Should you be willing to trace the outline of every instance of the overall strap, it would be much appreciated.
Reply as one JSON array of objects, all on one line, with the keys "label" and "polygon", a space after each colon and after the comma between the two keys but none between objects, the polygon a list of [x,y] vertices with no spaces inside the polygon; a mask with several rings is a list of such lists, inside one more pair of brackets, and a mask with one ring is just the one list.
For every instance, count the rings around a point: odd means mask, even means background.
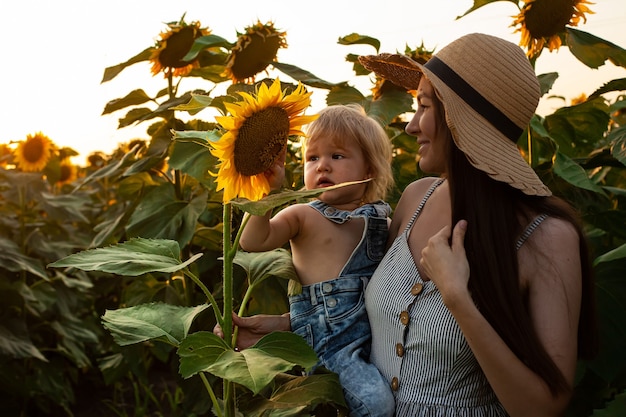
[{"label": "overall strap", "polygon": [[367,218],[373,217],[386,218],[391,214],[391,208],[389,204],[381,200],[370,203],[366,203],[352,211],[338,209],[319,200],[315,200],[307,204],[329,220],[338,224],[342,224],[351,219],[360,217]]}]

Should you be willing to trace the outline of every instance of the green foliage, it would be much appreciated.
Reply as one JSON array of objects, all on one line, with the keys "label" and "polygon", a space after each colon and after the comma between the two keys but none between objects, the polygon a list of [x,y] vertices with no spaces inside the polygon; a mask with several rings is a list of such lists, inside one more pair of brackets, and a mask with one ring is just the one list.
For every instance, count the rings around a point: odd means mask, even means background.
[{"label": "green foliage", "polygon": [[124,346],[151,340],[158,340],[176,346],[188,335],[193,319],[200,313],[209,306],[201,305],[194,307],[183,307],[160,303],[150,303],[127,308],[106,311],[103,317],[103,324],[112,334],[117,344]]},{"label": "green foliage", "polygon": [[[197,38],[183,59],[199,61],[189,75],[207,82],[206,90],[179,92],[180,82],[169,73],[166,87],[152,97],[140,88],[105,104],[102,115],[120,114],[119,128],[146,122],[148,139],[120,145],[111,155],[99,155],[72,184],[59,184],[59,160],[51,161],[43,173],[26,173],[5,164],[0,167],[0,415],[143,415],[200,416],[219,415],[272,416],[321,415],[346,407],[337,376],[322,369],[303,375],[316,361],[314,353],[302,339],[289,333],[273,333],[242,353],[233,348],[236,336],[222,339],[210,332],[218,322],[231,334],[230,312],[279,314],[287,311],[287,283],[296,277],[287,248],[257,255],[237,250],[244,212],[259,214],[317,195],[316,191],[287,191],[273,194],[258,202],[238,199],[224,206],[215,185],[216,158],[209,152],[223,132],[216,122],[191,118],[185,122],[177,115],[196,116],[208,108],[226,115],[225,104],[239,100],[238,91],[252,92],[254,85],[230,83],[225,94],[214,94],[216,85],[231,81],[223,74],[234,43],[216,34]],[[576,387],[567,417],[621,415],[625,407],[626,367],[623,356],[626,346],[626,229],[626,97],[621,95],[609,100],[604,95],[626,90],[626,79],[609,80],[588,98],[544,117],[536,115],[518,143],[525,157],[555,194],[571,202],[583,217],[593,254],[602,349],[596,359],[578,364]],[[409,93],[398,89],[383,91],[375,97],[352,86],[351,80],[331,83],[291,63],[273,62],[271,68],[326,95],[326,104],[359,103],[384,126],[394,147],[393,170],[396,184],[388,199],[394,208],[404,187],[420,176],[416,140],[403,132],[415,101]],[[607,61],[626,67],[626,54],[621,47],[577,29],[566,27],[562,39],[577,59],[594,69]],[[299,143],[288,142],[286,180],[296,190],[303,184]],[[122,63],[105,69],[102,82],[109,82],[129,66],[150,60],[156,47],[149,47]],[[374,37],[353,33],[337,39],[342,46],[369,45],[377,53],[381,43]],[[542,93],[548,95],[559,73],[539,74]],[[352,53],[347,55],[356,76],[372,77]],[[475,0],[465,15],[497,0]],[[282,82],[282,89],[293,89],[295,84]]]},{"label": "green foliage", "polygon": [[180,247],[176,242],[165,240],[133,238],[126,242],[113,246],[80,252],[66,257],[50,264],[49,267],[73,267],[88,271],[100,271],[114,273],[119,275],[134,276],[156,271],[170,273],[178,271],[186,267],[203,254],[198,254],[182,263],[180,259]]},{"label": "green foliage", "polygon": [[242,351],[233,351],[223,339],[209,332],[198,332],[186,338],[180,346],[178,352],[181,358],[180,372],[183,377],[187,378],[200,372],[208,372],[219,377],[228,379],[249,389],[255,395],[271,383],[277,375],[291,370],[297,366],[307,369],[312,368],[318,361],[317,356],[302,338],[290,332],[274,332],[264,337],[253,346]]}]

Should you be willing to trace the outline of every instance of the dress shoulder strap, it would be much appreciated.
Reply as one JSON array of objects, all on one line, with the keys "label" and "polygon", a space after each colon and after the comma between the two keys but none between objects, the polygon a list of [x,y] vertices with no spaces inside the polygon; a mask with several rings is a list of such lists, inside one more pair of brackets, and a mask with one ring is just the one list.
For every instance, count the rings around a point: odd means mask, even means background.
[{"label": "dress shoulder strap", "polygon": [[541,214],[534,219],[526,228],[518,240],[516,244],[516,250],[519,250],[524,243],[536,229],[548,216],[547,214]]},{"label": "dress shoulder strap", "polygon": [[416,210],[412,216],[403,232],[403,233],[407,233],[411,228],[429,198],[437,187],[443,183],[444,179],[440,178],[432,184],[423,197],[421,201]]}]

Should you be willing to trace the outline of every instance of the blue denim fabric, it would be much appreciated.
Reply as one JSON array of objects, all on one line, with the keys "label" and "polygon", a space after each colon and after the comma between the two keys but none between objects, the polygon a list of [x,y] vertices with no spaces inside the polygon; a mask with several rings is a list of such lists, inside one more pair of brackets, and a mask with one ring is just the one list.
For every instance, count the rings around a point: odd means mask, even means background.
[{"label": "blue denim fabric", "polygon": [[384,254],[388,232],[387,219],[390,209],[386,203],[365,205],[352,212],[338,210],[318,201],[310,204],[331,221],[342,223],[353,217],[364,217],[367,231],[359,244],[337,278],[302,287],[302,293],[290,297],[291,328],[293,332],[302,336],[316,352],[320,360],[316,366],[324,366],[338,375],[352,417],[378,416],[393,416],[395,409],[394,397],[388,384],[374,365],[369,362],[371,338],[370,328],[364,302],[364,290],[370,277]]}]

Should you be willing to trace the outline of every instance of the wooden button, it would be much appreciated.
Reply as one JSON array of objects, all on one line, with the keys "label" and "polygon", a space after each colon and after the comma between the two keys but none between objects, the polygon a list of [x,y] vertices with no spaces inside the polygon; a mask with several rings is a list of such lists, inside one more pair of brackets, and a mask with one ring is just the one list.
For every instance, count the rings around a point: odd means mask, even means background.
[{"label": "wooden button", "polygon": [[391,388],[393,391],[397,391],[399,384],[398,378],[397,377],[393,377],[391,383]]},{"label": "wooden button", "polygon": [[406,326],[409,323],[410,319],[409,313],[406,311],[402,311],[400,315],[400,320],[402,324]]},{"label": "wooden button", "polygon": [[396,350],[397,356],[402,357],[404,353],[404,348],[402,344],[403,343],[397,343],[396,346]]},{"label": "wooden button", "polygon": [[421,283],[416,283],[411,289],[411,293],[413,296],[417,296],[418,295],[422,292],[423,288],[423,284]]}]

